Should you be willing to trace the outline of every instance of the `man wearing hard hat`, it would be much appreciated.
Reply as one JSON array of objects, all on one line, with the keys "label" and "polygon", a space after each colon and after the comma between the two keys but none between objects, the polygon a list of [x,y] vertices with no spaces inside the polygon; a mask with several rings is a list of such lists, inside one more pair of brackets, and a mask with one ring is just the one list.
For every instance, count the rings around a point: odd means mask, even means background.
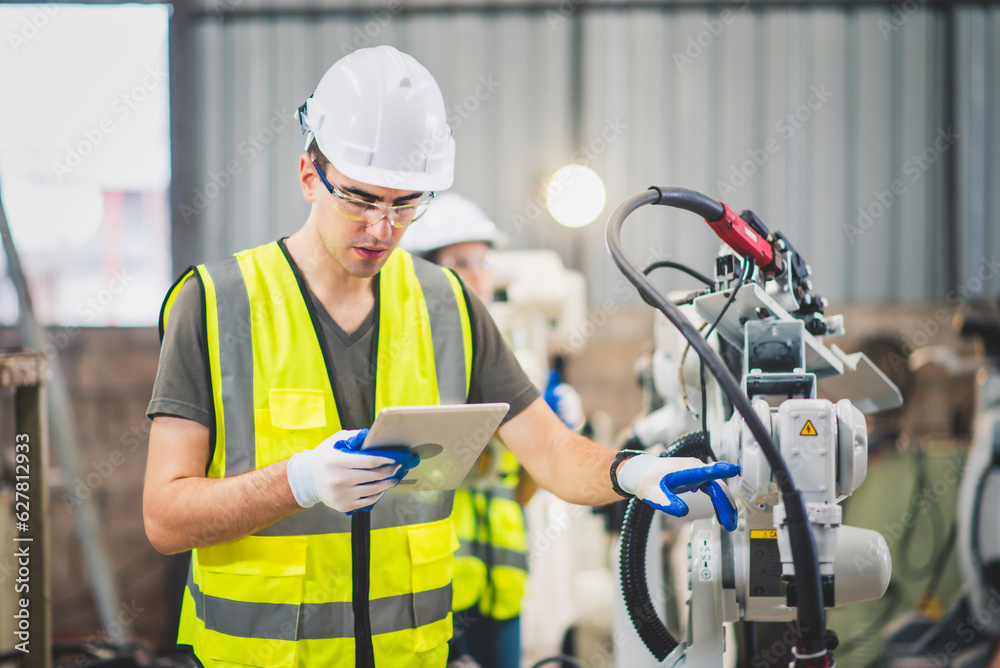
[{"label": "man wearing hard hat", "polygon": [[[518,366],[481,301],[450,272],[396,249],[408,225],[417,223],[435,193],[452,186],[455,151],[440,90],[430,73],[411,57],[385,46],[356,51],[331,66],[299,113],[308,144],[298,163],[299,185],[312,210],[293,236],[185,271],[168,293],[161,312],[162,356],[148,412],[152,420],[144,495],[144,518],[148,539],[163,554],[194,550],[180,619],[179,643],[191,645],[204,666],[314,667],[445,666],[451,632],[451,583],[456,542],[449,493],[384,495],[414,463],[410,453],[357,451],[364,432],[383,406],[505,401],[511,409],[496,434],[541,485],[569,502],[597,506],[633,494],[662,509],[675,509],[678,501],[659,485],[665,474],[694,468],[708,486],[736,473],[733,466],[639,454],[626,458],[571,432],[550,410]],[[720,522],[734,524],[735,507],[717,500]]]}]

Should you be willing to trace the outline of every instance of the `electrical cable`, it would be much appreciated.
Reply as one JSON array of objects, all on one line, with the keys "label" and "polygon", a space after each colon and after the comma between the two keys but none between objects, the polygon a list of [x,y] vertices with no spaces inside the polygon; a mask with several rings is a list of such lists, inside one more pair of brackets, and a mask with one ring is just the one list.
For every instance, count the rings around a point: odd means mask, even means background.
[{"label": "electrical cable", "polygon": [[755,666],[755,658],[759,650],[757,638],[756,622],[752,621],[744,620],[741,622],[743,629],[742,637],[743,641],[745,666]]},{"label": "electrical cable", "polygon": [[[914,580],[920,580],[930,575],[935,567],[935,559],[932,555],[923,565],[913,566],[910,557],[912,539],[916,532],[916,520],[922,513],[920,504],[918,500],[924,500],[926,496],[925,492],[928,488],[927,483],[927,456],[925,451],[918,443],[914,449],[914,457],[916,469],[916,475],[908,509],[914,518],[913,523],[908,526],[904,526],[905,531],[898,544],[897,560],[901,573]],[[930,515],[932,530],[932,545],[938,545],[944,522],[939,503],[928,503],[925,511]]]},{"label": "electrical cable", "polygon": [[[957,522],[953,523],[945,544],[935,557],[931,558],[927,565],[920,568],[919,573],[911,567],[905,556],[908,551],[908,546],[916,529],[916,522],[904,527],[904,533],[899,542],[899,557],[896,561],[907,570],[906,579],[918,579],[926,576],[928,566],[933,574],[930,582],[920,600],[925,600],[935,592],[944,570],[944,566],[954,546],[956,537]],[[883,612],[864,629],[842,642],[838,648],[838,652],[848,653],[858,645],[881,632],[892,620],[902,600],[896,575],[894,574],[883,597],[887,604]],[[918,444],[916,448],[916,477],[913,488],[920,490],[925,487],[926,477],[926,452]],[[911,494],[907,512],[917,516],[920,494]],[[845,503],[845,513],[850,504],[850,498]],[[933,543],[937,544],[936,533]]]},{"label": "electrical cable", "polygon": [[558,662],[571,664],[575,668],[583,668],[583,665],[576,658],[566,655],[555,655],[557,656],[548,657],[541,660],[532,665],[531,668],[539,668],[548,663]]},{"label": "electrical cable", "polygon": [[[650,527],[656,512],[650,505],[633,497],[628,504],[621,532],[621,543],[619,559],[621,587],[628,614],[639,637],[658,661],[663,661],[679,644],[660,619],[650,597],[646,575],[646,548]],[[665,449],[660,457],[694,457],[706,462],[713,454],[708,446],[709,438],[707,432],[693,432],[680,437]]]},{"label": "electrical cable", "polygon": [[[693,420],[699,420],[699,415],[692,404],[688,393],[683,371],[685,362],[688,352],[691,348],[690,342],[688,342],[682,353],[678,367],[678,382],[681,392],[682,401],[685,408]],[[708,326],[708,322],[703,322],[698,328],[699,332]]]},{"label": "electrical cable", "polygon": [[769,433],[724,362],[673,303],[662,295],[627,257],[619,235],[625,219],[639,207],[654,204],[672,206],[693,212],[710,221],[722,220],[726,210],[724,205],[697,192],[681,188],[654,188],[629,197],[612,212],[606,228],[606,242],[613,260],[629,281],[662,312],[694,347],[744,420],[771,468],[785,505],[787,526],[800,605],[797,611],[798,626],[802,634],[799,656],[816,656],[816,660],[798,658],[795,663],[803,665],[828,665],[830,659],[826,645],[826,617],[821,591],[817,551],[801,495],[795,488],[788,468]]},{"label": "electrical cable", "polygon": [[[701,390],[701,416],[702,430],[708,433],[707,416],[707,400],[708,390],[706,382],[705,367],[704,360],[699,360],[699,378]],[[706,341],[708,337],[706,336]]]},{"label": "electrical cable", "polygon": [[944,545],[939,552],[934,562],[932,575],[927,587],[920,598],[921,601],[930,601],[931,597],[935,597],[937,588],[944,573],[946,564],[956,544],[958,523],[956,519],[952,524]]},{"label": "electrical cable", "polygon": [[664,260],[655,262],[651,264],[643,270],[643,274],[648,276],[653,270],[660,268],[671,268],[679,270],[700,281],[710,287],[714,288],[715,282],[704,274],[686,265],[671,261]]},{"label": "electrical cable", "polygon": [[[753,269],[753,262],[751,258],[744,257],[743,266],[736,283],[729,293],[727,300],[707,331],[703,336],[707,341],[734,301],[737,294],[745,280],[749,279]],[[701,404],[702,430],[708,433],[707,416],[707,391],[704,360],[701,360],[699,371],[702,397]]]},{"label": "electrical cable", "polygon": [[880,634],[889,623],[893,620],[900,605],[903,601],[903,596],[896,579],[892,577],[881,600],[886,601],[886,606],[878,617],[869,623],[864,628],[840,643],[837,649],[839,654],[848,654],[870,638]]},{"label": "electrical cable", "polygon": [[[682,353],[678,368],[678,384],[680,388],[682,401],[685,408],[694,420],[702,419],[702,430],[707,432],[707,400],[705,386],[704,361],[699,362],[699,373],[702,390],[702,407],[700,416],[692,404],[688,393],[683,371],[686,358],[691,346],[689,340]],[[742,271],[734,288],[719,314],[711,326],[708,333],[703,336],[707,339],[710,335],[735,299],[736,294],[752,273],[752,260],[748,260],[744,265],[744,269],[749,267],[749,271]],[[708,327],[709,323],[705,321],[698,326],[699,332]]]},{"label": "electrical cable", "polygon": [[982,502],[985,492],[985,487],[989,478],[993,471],[990,467],[985,466],[976,482],[970,521],[970,555],[975,569],[982,573],[985,569],[985,564],[983,563],[980,551],[980,521],[982,506]]}]

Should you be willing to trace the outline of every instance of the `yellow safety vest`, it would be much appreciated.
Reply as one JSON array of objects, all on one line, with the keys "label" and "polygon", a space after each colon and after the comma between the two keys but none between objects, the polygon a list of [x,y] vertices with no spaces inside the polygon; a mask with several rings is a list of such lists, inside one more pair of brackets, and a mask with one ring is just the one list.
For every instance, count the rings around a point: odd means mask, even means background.
[{"label": "yellow safety vest", "polygon": [[[190,644],[205,666],[317,667],[355,667],[357,653],[360,663],[380,666],[445,666],[451,627],[453,554],[458,545],[450,518],[452,492],[387,494],[370,513],[360,511],[351,517],[320,504],[239,540],[194,550],[180,623],[178,644]],[[211,479],[233,476],[286,459],[317,444],[341,428],[337,402],[330,378],[335,370],[302,277],[280,241],[187,271],[168,293],[161,314],[161,336],[179,287],[190,277],[199,282],[204,300],[209,367],[214,407],[213,450],[207,474]],[[468,393],[472,352],[469,315],[460,284],[451,273],[396,249],[376,278],[376,352],[373,371],[375,413],[387,406],[465,403]]]},{"label": "yellow safety vest", "polygon": [[519,615],[527,576],[527,539],[523,512],[515,497],[519,481],[519,462],[508,450],[498,443],[490,443],[499,457],[497,468],[498,482],[486,492],[463,487],[456,491],[452,515],[459,541],[459,548],[455,556],[453,594],[453,611],[460,612],[477,605],[481,614],[499,620],[507,620]]}]

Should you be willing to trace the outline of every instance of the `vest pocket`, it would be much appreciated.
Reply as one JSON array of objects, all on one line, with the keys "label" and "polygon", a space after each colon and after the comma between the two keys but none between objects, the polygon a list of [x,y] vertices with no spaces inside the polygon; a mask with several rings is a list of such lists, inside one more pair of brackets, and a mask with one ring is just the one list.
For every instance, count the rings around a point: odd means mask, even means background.
[{"label": "vest pocket", "polygon": [[421,525],[407,527],[411,562],[411,581],[413,593],[414,652],[427,652],[447,642],[452,637],[452,625],[450,613],[452,603],[451,582],[453,574],[453,553],[459,547],[452,519],[448,517],[442,520]]},{"label": "vest pocket", "polygon": [[268,396],[268,405],[273,426],[284,429],[310,429],[326,427],[327,423],[325,411],[324,392],[320,390],[298,389],[270,389]]},{"label": "vest pocket", "polygon": [[274,538],[251,536],[237,541],[198,550],[198,563],[204,597],[201,617],[205,627],[199,652],[215,660],[267,668],[289,668],[296,665],[298,624],[303,596],[307,538],[300,536]]},{"label": "vest pocket", "polygon": [[256,467],[261,468],[269,464],[286,459],[303,450],[314,447],[333,432],[328,429],[324,392],[320,390],[273,388],[268,391],[268,399],[266,407],[257,408],[255,412],[256,432]]}]

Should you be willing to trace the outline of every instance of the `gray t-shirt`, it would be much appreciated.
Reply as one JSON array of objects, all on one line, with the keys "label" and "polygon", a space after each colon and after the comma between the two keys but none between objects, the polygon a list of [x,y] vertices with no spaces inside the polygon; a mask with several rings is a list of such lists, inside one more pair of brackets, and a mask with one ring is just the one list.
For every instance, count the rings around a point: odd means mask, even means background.
[{"label": "gray t-shirt", "polygon": [[[181,289],[173,305],[161,346],[159,366],[147,415],[151,418],[159,414],[181,416],[211,428],[213,419],[210,384],[207,372],[204,318],[199,285],[191,278]],[[516,415],[541,395],[524,373],[481,300],[463,285],[463,291],[469,307],[473,350],[473,358],[468,403],[508,402],[510,406],[505,421]],[[332,374],[343,429],[370,428],[373,412],[373,380],[371,376],[375,314],[374,307],[356,331],[347,334],[333,319],[308,287],[307,291],[321,323],[322,332],[335,367]]]}]

